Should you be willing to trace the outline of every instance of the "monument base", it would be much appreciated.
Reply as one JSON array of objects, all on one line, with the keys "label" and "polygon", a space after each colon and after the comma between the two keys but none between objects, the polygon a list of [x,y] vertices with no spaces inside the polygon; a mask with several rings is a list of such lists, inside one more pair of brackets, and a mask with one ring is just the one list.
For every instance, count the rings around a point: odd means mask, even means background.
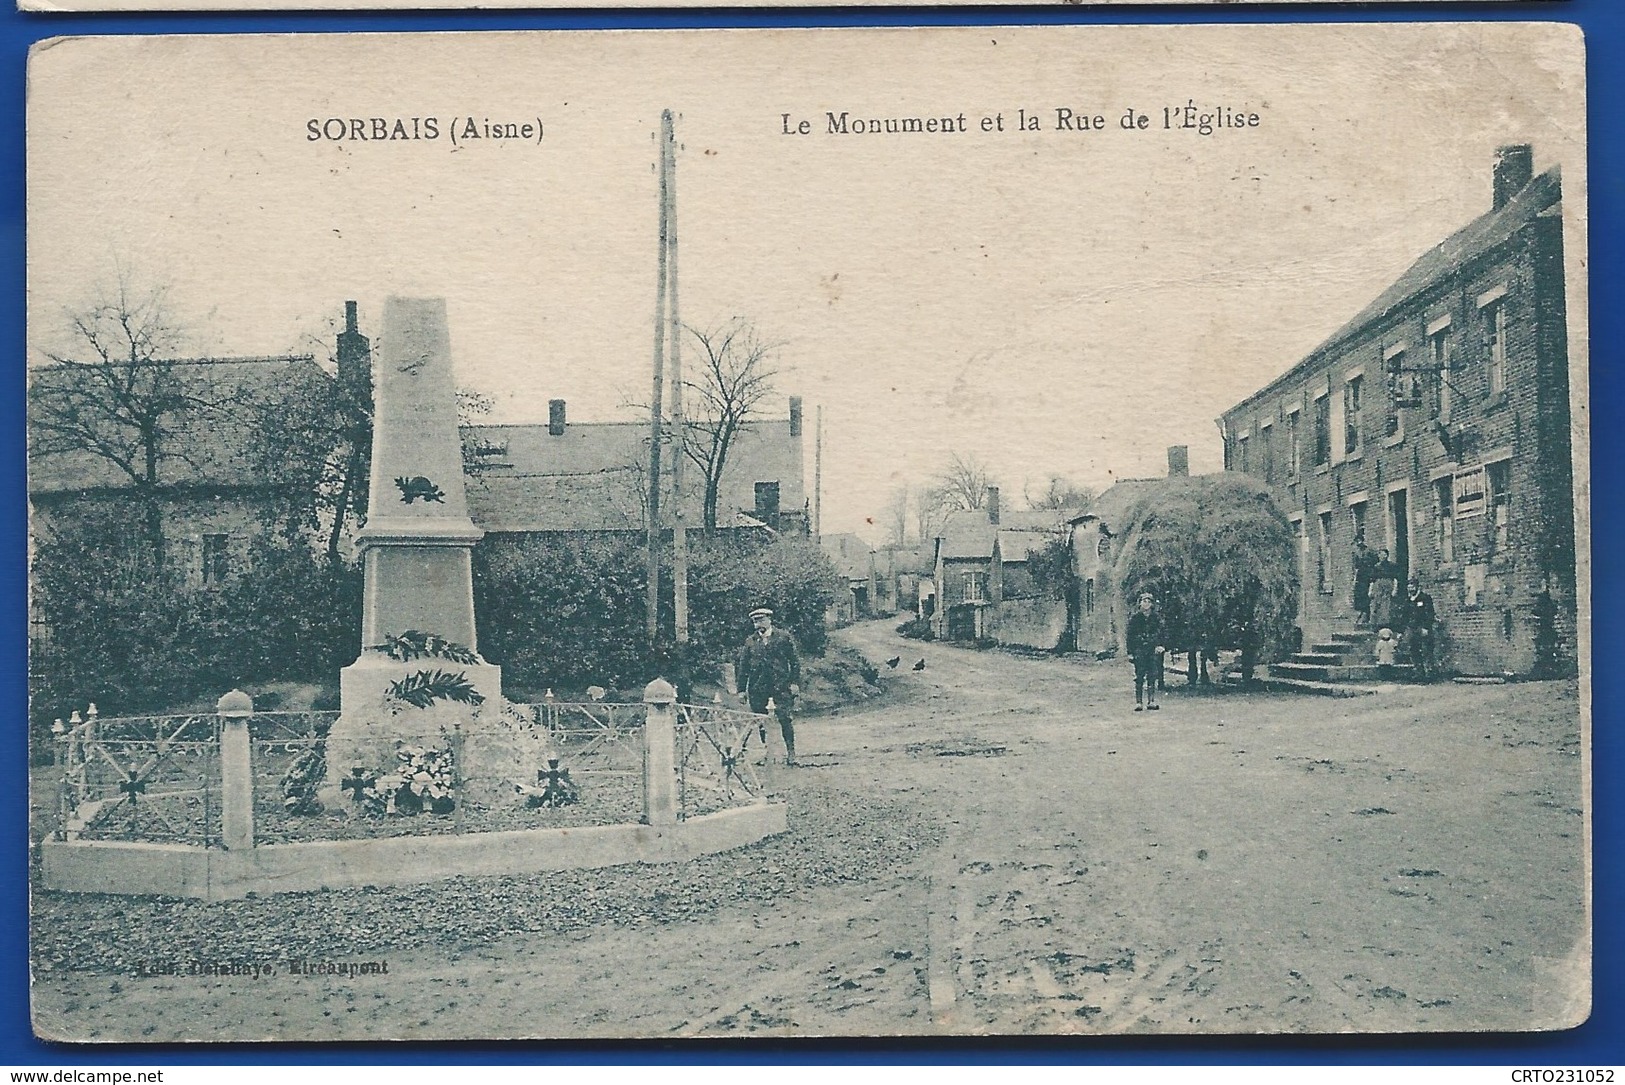
[{"label": "monument base", "polygon": [[[522,803],[519,784],[535,783],[537,769],[545,767],[546,739],[515,714],[507,712],[501,693],[501,669],[493,664],[457,664],[434,657],[401,662],[379,653],[365,653],[361,659],[341,671],[341,714],[326,739],[327,773],[316,798],[329,810],[343,810],[355,805],[355,796],[342,785],[358,769],[365,778],[393,774],[402,767],[401,750],[412,746],[452,753],[458,782],[453,798],[491,808]],[[418,707],[388,695],[390,685],[419,673],[438,671],[463,676],[482,698],[478,705],[437,698],[426,707]]]}]

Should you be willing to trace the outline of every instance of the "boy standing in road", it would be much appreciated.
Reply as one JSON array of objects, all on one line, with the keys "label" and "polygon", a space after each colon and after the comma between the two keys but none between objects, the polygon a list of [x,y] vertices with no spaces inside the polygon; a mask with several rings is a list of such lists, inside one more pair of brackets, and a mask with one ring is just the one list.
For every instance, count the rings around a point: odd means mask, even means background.
[{"label": "boy standing in road", "polygon": [[759,714],[767,712],[768,701],[772,700],[785,744],[787,765],[795,765],[795,741],[791,710],[793,700],[799,692],[800,666],[795,643],[788,633],[773,627],[773,610],[763,607],[750,612],[755,631],[740,649],[736,662],[736,674],[740,697],[748,702],[752,711]]},{"label": "boy standing in road", "polygon": [[1127,630],[1127,647],[1134,664],[1135,678],[1135,712],[1147,708],[1153,711],[1158,710],[1156,676],[1160,659],[1164,653],[1162,621],[1154,609],[1154,598],[1150,592],[1141,592],[1138,598],[1138,608],[1129,620]]}]

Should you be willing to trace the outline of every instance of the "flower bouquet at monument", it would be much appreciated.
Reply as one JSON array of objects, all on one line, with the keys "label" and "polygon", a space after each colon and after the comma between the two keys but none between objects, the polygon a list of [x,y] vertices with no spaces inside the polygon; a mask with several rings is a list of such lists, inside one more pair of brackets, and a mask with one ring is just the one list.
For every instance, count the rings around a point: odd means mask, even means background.
[{"label": "flower bouquet at monument", "polygon": [[401,814],[415,814],[426,810],[438,814],[449,814],[456,808],[453,793],[455,783],[453,759],[449,750],[407,745],[397,755],[401,763],[396,772],[379,780],[379,789],[390,796],[390,812]]}]

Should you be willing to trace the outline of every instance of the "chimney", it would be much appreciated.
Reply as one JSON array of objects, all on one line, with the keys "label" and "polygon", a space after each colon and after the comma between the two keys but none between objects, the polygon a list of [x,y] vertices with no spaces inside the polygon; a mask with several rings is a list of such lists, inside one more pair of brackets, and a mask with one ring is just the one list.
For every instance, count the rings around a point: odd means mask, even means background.
[{"label": "chimney", "polygon": [[566,401],[562,399],[550,399],[549,404],[549,420],[548,431],[551,436],[561,436],[565,433],[566,419]]},{"label": "chimney", "polygon": [[357,305],[356,301],[345,301],[345,328],[337,337],[335,355],[339,381],[342,388],[356,393],[363,398],[369,398],[371,387],[371,356],[369,339],[358,332]]},{"label": "chimney", "polygon": [[802,397],[792,395],[789,399],[789,425],[790,437],[802,437],[803,417]]},{"label": "chimney", "polygon": [[989,524],[996,526],[1000,524],[1000,491],[998,486],[987,486],[987,505]]},{"label": "chimney", "polygon": [[1179,445],[1169,447],[1167,451],[1168,471],[1168,477],[1185,477],[1189,475],[1188,446]]},{"label": "chimney", "polygon": [[1501,146],[1497,151],[1493,174],[1493,209],[1499,210],[1528,185],[1533,176],[1532,146],[1527,144]]}]

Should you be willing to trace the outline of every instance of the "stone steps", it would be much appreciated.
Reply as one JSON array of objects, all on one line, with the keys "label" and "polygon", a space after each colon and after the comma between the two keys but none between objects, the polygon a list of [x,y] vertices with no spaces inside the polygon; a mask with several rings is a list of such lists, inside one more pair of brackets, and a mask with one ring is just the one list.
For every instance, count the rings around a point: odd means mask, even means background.
[{"label": "stone steps", "polygon": [[1378,691],[1367,684],[1383,684],[1415,680],[1415,668],[1408,664],[1378,665],[1375,660],[1376,630],[1363,628],[1324,626],[1315,630],[1315,637],[1308,642],[1308,650],[1296,653],[1287,660],[1269,665],[1256,679],[1261,688],[1328,695],[1359,695]]},{"label": "stone steps", "polygon": [[1386,667],[1373,663],[1349,664],[1315,664],[1291,661],[1270,665],[1269,672],[1271,677],[1330,683],[1407,681],[1413,677],[1414,667],[1409,664],[1396,664]]},{"label": "stone steps", "polygon": [[[1379,691],[1375,688],[1353,683],[1334,683],[1302,680],[1255,673],[1253,688],[1268,692],[1293,693],[1344,698],[1370,695]],[[1233,667],[1225,672],[1219,680],[1226,685],[1239,686],[1241,682],[1239,667]]]}]

